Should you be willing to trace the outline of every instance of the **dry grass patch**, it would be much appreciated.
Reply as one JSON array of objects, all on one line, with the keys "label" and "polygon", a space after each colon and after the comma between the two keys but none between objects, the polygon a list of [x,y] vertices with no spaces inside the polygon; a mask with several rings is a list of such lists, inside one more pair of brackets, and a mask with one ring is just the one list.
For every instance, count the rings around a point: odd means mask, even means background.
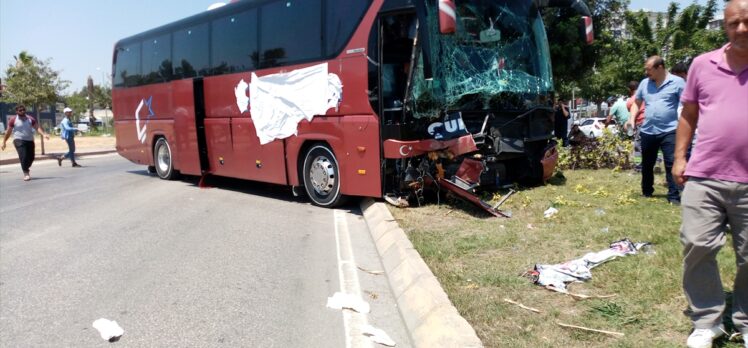
[{"label": "dry grass patch", "polygon": [[[557,177],[547,186],[520,190],[501,207],[514,212],[511,219],[492,218],[462,201],[450,200],[443,204],[403,209],[390,209],[430,268],[438,278],[458,310],[473,326],[486,347],[683,347],[691,326],[684,312],[687,305],[681,289],[681,247],[679,239],[680,210],[665,201],[664,175],[657,177],[655,198],[644,198],[638,195],[640,175],[628,172],[579,170],[565,172],[566,178]],[[570,260],[608,247],[609,243],[628,237],[634,242],[647,241],[654,243],[652,254],[641,254],[611,261],[594,269],[593,279],[585,283],[570,285],[571,292],[593,295],[617,295],[611,298],[579,300],[538,287],[520,275],[538,263],[552,264]],[[727,246],[719,257],[725,289],[731,289],[735,273],[734,252]],[[555,322],[625,333],[623,338],[559,327]],[[506,298],[543,311],[538,314],[506,302]],[[543,211],[554,205],[560,212],[550,219],[543,218]],[[743,347],[734,343],[720,342],[723,347]]]}]

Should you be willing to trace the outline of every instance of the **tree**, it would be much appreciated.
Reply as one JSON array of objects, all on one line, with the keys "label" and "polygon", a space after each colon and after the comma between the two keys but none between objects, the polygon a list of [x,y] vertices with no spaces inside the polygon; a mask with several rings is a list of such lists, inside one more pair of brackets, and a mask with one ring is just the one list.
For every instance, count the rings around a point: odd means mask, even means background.
[{"label": "tree", "polygon": [[580,83],[584,76],[592,75],[596,66],[600,65],[607,48],[613,44],[613,37],[604,28],[609,28],[619,20],[628,3],[628,0],[586,0],[592,13],[595,32],[595,42],[591,45],[584,45],[584,41],[578,28],[579,16],[569,9],[559,8],[550,8],[544,11],[544,20],[547,30],[556,89],[560,93],[567,96],[571,96],[571,89],[580,86],[584,94],[589,95],[591,91],[591,87]]},{"label": "tree", "polygon": [[[89,110],[88,88],[87,86],[80,89],[80,90],[62,98],[62,102],[68,107],[72,108],[74,111],[73,117],[75,122],[79,121],[80,114],[88,110]],[[95,108],[110,108],[112,103],[111,98],[111,88],[99,85],[93,85],[93,104]]]},{"label": "tree", "polygon": [[[576,80],[582,90],[582,94],[595,99],[603,98],[607,96],[626,93],[625,83],[632,80],[639,81],[644,77],[643,65],[646,58],[653,55],[661,55],[665,60],[668,67],[680,62],[689,63],[697,55],[716,49],[726,42],[726,36],[722,30],[707,30],[707,25],[713,18],[717,9],[716,0],[710,0],[703,6],[694,3],[681,10],[677,2],[672,2],[664,16],[658,16],[653,27],[644,11],[637,12],[623,11],[621,18],[626,22],[630,37],[613,39],[606,27],[597,27],[599,38],[595,63],[590,71],[579,75]],[[556,60],[554,61],[554,78],[557,68]]]},{"label": "tree", "polygon": [[[12,103],[30,105],[34,107],[34,110],[40,110],[40,105],[48,104],[52,104],[56,102],[61,91],[68,87],[69,81],[60,79],[59,73],[50,67],[51,60],[42,61],[25,51],[21,51],[18,56],[14,56],[15,64],[9,65],[5,72],[6,78],[6,86],[3,91],[2,100]],[[44,144],[42,139],[42,153],[44,155]]]}]

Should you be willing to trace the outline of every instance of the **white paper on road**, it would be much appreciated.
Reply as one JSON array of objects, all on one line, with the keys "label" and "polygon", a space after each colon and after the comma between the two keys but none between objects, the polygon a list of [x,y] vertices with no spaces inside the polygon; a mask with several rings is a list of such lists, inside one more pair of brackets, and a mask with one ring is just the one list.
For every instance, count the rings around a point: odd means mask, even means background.
[{"label": "white paper on road", "polygon": [[116,321],[111,321],[107,319],[101,318],[93,322],[92,326],[99,331],[99,332],[103,340],[110,340],[121,337],[124,333],[124,330],[118,325]]},{"label": "white paper on road", "polygon": [[369,337],[373,342],[387,346],[392,347],[396,346],[396,343],[388,336],[386,332],[370,325],[363,326],[362,332],[365,336]]},{"label": "white paper on road", "polygon": [[329,308],[336,309],[340,310],[345,308],[353,310],[360,313],[370,313],[370,306],[367,302],[363,300],[358,296],[351,294],[347,294],[340,292],[336,292],[332,297],[328,297],[326,306]]},{"label": "white paper on road", "polygon": [[[324,63],[284,73],[273,74],[260,77],[252,72],[249,88],[249,108],[260,144],[266,144],[275,139],[282,139],[297,134],[298,123],[304,120],[311,121],[314,115],[325,115],[328,109],[337,107],[342,97],[342,83],[338,76],[328,72],[328,64]],[[243,83],[247,84],[242,80],[235,90],[238,105],[241,111],[243,102]]]}]

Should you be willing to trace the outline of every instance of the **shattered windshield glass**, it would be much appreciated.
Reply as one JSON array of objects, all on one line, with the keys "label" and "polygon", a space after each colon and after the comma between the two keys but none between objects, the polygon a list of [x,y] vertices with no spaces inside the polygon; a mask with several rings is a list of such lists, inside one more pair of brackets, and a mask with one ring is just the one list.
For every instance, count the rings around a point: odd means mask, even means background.
[{"label": "shattered windshield glass", "polygon": [[[489,110],[510,104],[512,109],[532,107],[541,103],[553,88],[548,45],[544,27],[537,8],[532,1],[500,0],[463,0],[457,2],[457,33],[450,35],[440,35],[439,30],[437,1],[427,1],[428,34],[431,43],[430,52],[421,52],[414,72],[411,105],[415,117],[434,117],[442,110]],[[429,54],[432,62],[433,80],[425,80],[423,74],[423,54]]]}]

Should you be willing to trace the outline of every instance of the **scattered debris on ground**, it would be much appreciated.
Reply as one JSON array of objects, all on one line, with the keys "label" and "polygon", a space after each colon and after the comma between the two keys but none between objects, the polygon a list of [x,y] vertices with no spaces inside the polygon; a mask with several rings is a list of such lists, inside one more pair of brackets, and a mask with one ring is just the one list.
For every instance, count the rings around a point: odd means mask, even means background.
[{"label": "scattered debris on ground", "polygon": [[100,318],[92,323],[93,327],[98,330],[102,339],[106,340],[110,342],[114,342],[118,341],[120,337],[124,334],[124,330],[118,325],[116,321],[111,321],[104,318]]},{"label": "scattered debris on ground", "polygon": [[359,297],[352,294],[347,294],[340,292],[336,292],[332,297],[328,297],[327,303],[326,307],[339,310],[345,309],[349,309],[357,312],[366,314],[370,312],[370,305]]},{"label": "scattered debris on ground", "polygon": [[508,303],[513,304],[521,308],[537,313],[541,313],[541,311],[535,308],[529,307],[515,301],[511,300],[507,298],[504,298],[504,301]]},{"label": "scattered debris on ground", "polygon": [[362,331],[364,335],[370,338],[373,342],[390,347],[395,347],[396,343],[388,336],[386,332],[370,325],[364,326]]},{"label": "scattered debris on ground", "polygon": [[544,211],[544,218],[550,218],[557,214],[560,211],[554,207],[551,207]]},{"label": "scattered debris on ground", "polygon": [[536,284],[540,285],[552,290],[565,293],[567,292],[567,283],[576,282],[581,282],[592,278],[591,269],[601,264],[619,257],[624,257],[628,255],[635,255],[644,247],[650,245],[650,243],[633,243],[627,238],[611,243],[609,248],[595,253],[588,253],[580,258],[563,263],[550,265],[536,264],[533,271],[526,272]]},{"label": "scattered debris on ground", "polygon": [[384,271],[378,270],[371,270],[364,268],[360,266],[357,266],[358,269],[364,272],[374,275],[380,275],[384,274]]},{"label": "scattered debris on ground", "polygon": [[623,333],[610,331],[594,329],[580,326],[565,324],[560,322],[556,322],[556,324],[563,327],[577,329],[586,331],[593,332],[601,333],[616,337],[622,337],[626,335]]},{"label": "scattered debris on ground", "polygon": [[387,194],[384,196],[384,200],[388,203],[396,207],[401,208],[409,207],[409,203],[408,202],[407,197],[397,196],[395,196],[391,194]]}]

